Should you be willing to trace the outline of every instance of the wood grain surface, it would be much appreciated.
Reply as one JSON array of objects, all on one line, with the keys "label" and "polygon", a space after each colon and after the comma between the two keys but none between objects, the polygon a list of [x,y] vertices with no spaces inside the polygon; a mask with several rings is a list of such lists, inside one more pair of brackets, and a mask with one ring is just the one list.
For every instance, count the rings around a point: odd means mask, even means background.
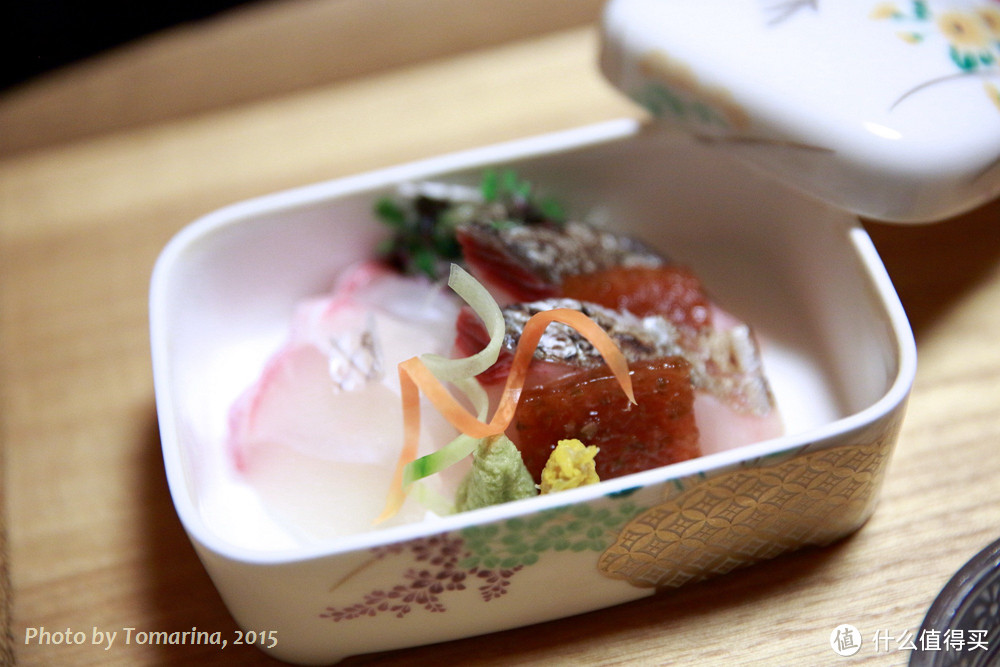
[{"label": "wood grain surface", "polygon": [[[148,348],[147,291],[152,264],[168,238],[197,216],[246,197],[436,154],[641,113],[606,84],[596,72],[596,3],[478,1],[467,3],[497,14],[498,33],[442,0],[417,14],[414,2],[344,2],[275,2],[156,38],[0,95],[0,427],[8,571],[0,620],[10,625],[0,659],[12,650],[21,665],[152,664],[275,664],[256,649],[168,646],[102,647],[25,644],[28,629],[211,630],[230,634],[236,627],[189,544],[169,499],[159,448]],[[874,517],[858,534],[828,548],[803,551],[710,581],[600,612],[461,641],[347,660],[349,665],[508,664],[839,664],[827,641],[835,625],[852,622],[866,635],[915,633],[935,595],[959,567],[1000,533],[1000,207],[996,202],[952,220],[919,227],[866,223],[914,325],[920,363],[906,421]],[[903,665],[909,654],[892,643],[883,651],[870,646],[843,664]],[[390,49],[372,13],[374,6],[407,23]],[[333,16],[325,53],[314,29],[319,16]],[[299,33],[311,55],[287,55]],[[448,43],[429,38],[448,16]],[[514,5],[532,8],[520,27],[511,15]],[[306,76],[302,59],[330,61]],[[256,53],[255,66],[233,56]]]}]

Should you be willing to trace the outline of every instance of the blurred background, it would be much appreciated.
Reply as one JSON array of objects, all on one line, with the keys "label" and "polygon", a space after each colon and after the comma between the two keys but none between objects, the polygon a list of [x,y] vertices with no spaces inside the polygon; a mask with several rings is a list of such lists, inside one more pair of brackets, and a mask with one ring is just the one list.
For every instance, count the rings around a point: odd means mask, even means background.
[{"label": "blurred background", "polygon": [[5,66],[0,83],[0,155],[12,155],[131,128],[143,127],[328,86],[334,83],[567,30],[594,26],[605,0],[291,0],[180,0],[176,2],[130,3],[125,0],[15,0],[1,22]]},{"label": "blurred background", "polygon": [[3,26],[6,48],[10,50],[0,81],[0,87],[5,88],[24,82],[38,75],[168,27],[204,18],[252,0],[172,0],[168,2],[131,2],[127,0],[90,0],[86,2],[67,0],[19,0],[7,4]]}]

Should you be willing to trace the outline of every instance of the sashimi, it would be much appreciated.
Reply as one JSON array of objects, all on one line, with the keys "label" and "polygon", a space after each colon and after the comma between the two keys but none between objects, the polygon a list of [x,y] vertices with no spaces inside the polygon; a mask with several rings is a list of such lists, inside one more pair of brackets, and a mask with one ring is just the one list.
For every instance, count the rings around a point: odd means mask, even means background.
[{"label": "sashimi", "polygon": [[[503,298],[540,296],[533,300],[520,298],[504,307],[507,353],[478,378],[494,396],[509,364],[509,348],[516,343],[522,321],[532,313],[552,307],[577,308],[598,322],[612,337],[631,363],[679,357],[689,364],[697,437],[684,436],[684,443],[661,442],[642,421],[623,420],[615,427],[634,442],[646,442],[651,449],[672,449],[678,452],[673,461],[741,446],[780,435],[784,430],[763,369],[758,345],[751,329],[713,302],[695,274],[633,239],[574,223],[567,238],[551,227],[518,227],[513,230],[491,230],[479,224],[460,228],[457,235],[470,268]],[[596,362],[585,343],[568,331],[552,330],[538,347],[531,377],[534,385],[558,386],[568,401],[586,385]],[[465,354],[482,344],[483,334],[478,324],[463,310],[457,322],[456,351]],[[560,432],[558,438],[577,437],[586,442],[584,432]],[[643,403],[642,391],[637,389],[637,401]]]},{"label": "sashimi", "polygon": [[[395,464],[403,432],[398,410],[400,391],[395,365],[406,358],[429,351],[448,352],[448,344],[440,332],[454,325],[459,302],[438,284],[399,275],[374,262],[365,262],[345,272],[327,295],[304,300],[296,308],[287,340],[268,360],[257,381],[244,392],[230,410],[228,446],[235,467],[288,523],[317,535],[368,530],[381,508],[383,498],[370,490],[384,488]],[[423,442],[448,442],[457,432],[435,411],[428,408],[422,418]],[[320,500],[351,496],[351,512],[344,512]],[[341,481],[322,489],[316,480],[317,469]],[[410,520],[423,516],[423,509],[415,506],[409,514]],[[443,480],[444,487],[457,485],[457,479]],[[300,502],[305,491],[314,499],[308,503]]]},{"label": "sashimi", "polygon": [[[231,407],[227,442],[233,467],[292,530],[312,539],[368,530],[384,518],[396,523],[424,519],[428,509],[443,514],[631,474],[777,436],[783,431],[753,331],[714,301],[695,273],[642,241],[564,217],[561,210],[509,171],[486,173],[482,188],[433,183],[406,185],[401,199],[381,198],[374,208],[392,232],[371,258],[343,272],[329,293],[301,301],[292,318],[288,338],[266,363],[259,377]],[[352,512],[336,511],[349,501]]]},{"label": "sashimi", "polygon": [[689,459],[700,454],[689,365],[678,356],[629,364],[636,404],[630,405],[606,369],[599,367],[568,375],[559,380],[526,388],[508,434],[520,450],[525,464],[535,479],[540,482],[542,471],[558,442],[567,439],[577,439],[600,450],[594,460],[599,479],[609,479]]}]

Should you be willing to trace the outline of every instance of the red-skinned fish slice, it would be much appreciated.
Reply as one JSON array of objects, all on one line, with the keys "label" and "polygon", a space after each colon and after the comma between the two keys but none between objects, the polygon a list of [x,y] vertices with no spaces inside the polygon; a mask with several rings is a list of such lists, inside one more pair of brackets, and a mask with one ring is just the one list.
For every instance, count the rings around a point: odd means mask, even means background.
[{"label": "red-skinned fish slice", "polygon": [[675,264],[654,267],[628,267],[616,266],[589,273],[569,275],[565,277],[559,290],[559,296],[592,302],[616,310],[626,310],[637,316],[662,315],[675,324],[698,329],[712,325],[712,306],[700,280],[688,268]]},{"label": "red-skinned fish slice", "polygon": [[600,449],[595,461],[600,479],[609,479],[697,457],[701,454],[694,410],[694,393],[690,379],[690,367],[682,358],[670,357],[630,364],[630,375],[637,402],[631,406],[607,368],[588,369],[546,384],[525,389],[508,435],[520,450],[525,464],[537,482],[558,440],[575,438]]},{"label": "red-skinned fish slice", "polygon": [[579,222],[569,222],[559,227],[547,224],[505,226],[482,222],[461,225],[456,231],[456,238],[461,246],[465,262],[469,269],[491,292],[500,304],[539,300],[559,295],[566,276],[591,273],[617,266],[633,267],[637,266],[654,267],[669,264],[668,260],[645,244],[632,238],[597,229]]}]

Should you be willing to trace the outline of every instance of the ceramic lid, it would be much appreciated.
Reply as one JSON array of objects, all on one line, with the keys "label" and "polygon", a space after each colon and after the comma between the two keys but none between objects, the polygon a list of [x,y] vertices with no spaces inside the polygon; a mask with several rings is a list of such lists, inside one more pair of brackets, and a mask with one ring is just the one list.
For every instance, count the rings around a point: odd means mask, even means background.
[{"label": "ceramic lid", "polygon": [[682,129],[841,208],[881,220],[928,221],[955,215],[1000,194],[1000,1],[940,0],[612,0],[605,7],[601,67],[606,76],[665,126]]}]

